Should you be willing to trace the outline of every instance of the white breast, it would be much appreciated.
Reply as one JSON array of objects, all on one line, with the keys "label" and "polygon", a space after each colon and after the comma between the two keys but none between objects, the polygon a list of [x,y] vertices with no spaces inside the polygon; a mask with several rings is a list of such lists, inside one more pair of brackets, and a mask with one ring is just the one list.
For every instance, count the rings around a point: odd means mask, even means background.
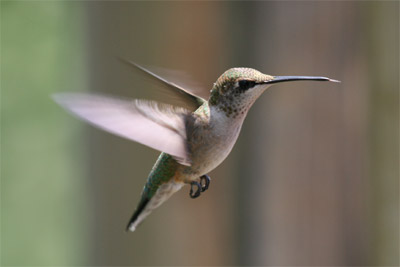
[{"label": "white breast", "polygon": [[206,133],[208,137],[202,141],[195,151],[192,151],[193,161],[191,168],[197,175],[202,175],[209,172],[215,168],[228,156],[237,140],[243,121],[243,119],[236,117],[235,119],[228,117],[222,112],[211,107],[210,112],[210,118],[209,122],[210,130]]}]

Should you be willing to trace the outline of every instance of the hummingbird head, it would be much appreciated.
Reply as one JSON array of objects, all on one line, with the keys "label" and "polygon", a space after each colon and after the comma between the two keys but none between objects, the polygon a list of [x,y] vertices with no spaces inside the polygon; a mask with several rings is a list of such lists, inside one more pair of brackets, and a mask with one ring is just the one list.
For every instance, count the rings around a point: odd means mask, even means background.
[{"label": "hummingbird head", "polygon": [[245,115],[258,97],[270,86],[275,83],[289,81],[311,80],[318,81],[326,81],[339,82],[325,77],[303,76],[273,76],[264,74],[254,69],[248,68],[231,68],[222,74],[217,80],[212,89],[208,105],[216,107],[223,112],[229,117],[234,117]]},{"label": "hummingbird head", "polygon": [[214,84],[209,101],[210,106],[215,106],[222,111],[229,117],[235,117],[241,115],[245,115],[251,106],[255,101],[269,86],[268,81],[272,81],[275,77],[264,74],[254,69],[248,68],[231,68],[222,74]]}]

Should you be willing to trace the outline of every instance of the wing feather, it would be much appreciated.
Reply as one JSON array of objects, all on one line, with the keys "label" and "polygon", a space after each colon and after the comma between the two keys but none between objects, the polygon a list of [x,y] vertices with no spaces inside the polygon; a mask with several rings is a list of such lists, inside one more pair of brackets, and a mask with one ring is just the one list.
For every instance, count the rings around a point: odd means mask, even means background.
[{"label": "wing feather", "polygon": [[185,119],[190,113],[188,110],[152,101],[138,100],[134,99],[130,100],[94,94],[62,93],[53,96],[54,100],[63,107],[80,118],[99,128],[114,134],[140,143],[160,151],[170,154],[182,164],[186,165],[190,165],[190,158],[187,151],[186,138]]},{"label": "wing feather", "polygon": [[194,110],[195,110],[204,103],[209,96],[209,91],[203,89],[184,73],[180,71],[166,69],[153,67],[144,67],[132,61],[120,58],[121,61],[149,76],[154,80],[159,82],[169,88],[169,92],[176,97],[175,100],[178,100],[178,104],[184,104],[184,106],[189,106]]}]

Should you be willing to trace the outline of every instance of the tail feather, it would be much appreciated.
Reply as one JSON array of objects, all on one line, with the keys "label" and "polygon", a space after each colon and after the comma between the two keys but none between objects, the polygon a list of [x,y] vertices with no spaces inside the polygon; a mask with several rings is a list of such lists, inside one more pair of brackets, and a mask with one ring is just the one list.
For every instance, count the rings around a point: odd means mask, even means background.
[{"label": "tail feather", "polygon": [[135,223],[137,220],[139,216],[145,208],[148,203],[150,199],[146,197],[142,197],[142,198],[137,207],[137,208],[134,213],[130,219],[128,224],[126,228],[126,231],[135,231],[136,228]]},{"label": "tail feather", "polygon": [[185,184],[173,181],[170,181],[161,185],[160,185],[156,192],[153,196],[149,198],[146,193],[146,187],[143,193],[141,201],[140,201],[136,210],[132,216],[127,226],[127,230],[131,231],[135,231],[137,227],[152,211],[158,207],[176,192]]}]

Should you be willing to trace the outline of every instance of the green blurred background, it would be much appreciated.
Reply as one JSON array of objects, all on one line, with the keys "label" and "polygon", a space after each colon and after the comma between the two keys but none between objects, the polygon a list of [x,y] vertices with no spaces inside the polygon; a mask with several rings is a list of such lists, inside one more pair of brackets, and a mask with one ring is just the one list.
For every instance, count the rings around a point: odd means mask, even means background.
[{"label": "green blurred background", "polygon": [[[351,265],[399,266],[399,1],[217,2],[133,2],[1,1],[1,264],[9,266],[144,265]],[[313,83],[287,83],[274,86],[261,97],[249,113],[236,146],[226,161],[209,175],[213,178],[210,190],[197,200],[190,200],[186,186],[151,215],[135,233],[125,233],[124,228],[138,201],[144,182],[159,152],[92,128],[70,116],[50,99],[50,94],[58,92],[89,91],[169,101],[158,93],[154,85],[117,60],[118,56],[144,64],[182,70],[209,89],[221,73],[231,67],[247,66],[274,75],[319,75],[341,80],[341,84]]]}]

